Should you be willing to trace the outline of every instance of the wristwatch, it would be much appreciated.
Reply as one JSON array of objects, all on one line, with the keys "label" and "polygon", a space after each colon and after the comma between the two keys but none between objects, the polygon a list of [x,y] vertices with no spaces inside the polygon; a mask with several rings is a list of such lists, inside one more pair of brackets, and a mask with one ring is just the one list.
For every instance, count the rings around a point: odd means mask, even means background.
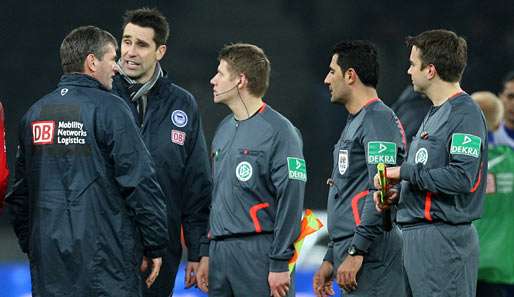
[{"label": "wristwatch", "polygon": [[361,255],[361,256],[365,254],[365,252],[358,249],[353,245],[352,245],[348,248],[347,252],[350,256],[354,256]]}]

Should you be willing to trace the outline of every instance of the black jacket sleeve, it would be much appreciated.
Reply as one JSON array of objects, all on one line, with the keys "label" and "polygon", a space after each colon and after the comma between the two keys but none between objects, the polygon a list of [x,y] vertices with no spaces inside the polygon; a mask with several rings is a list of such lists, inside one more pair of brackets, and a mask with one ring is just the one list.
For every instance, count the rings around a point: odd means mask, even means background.
[{"label": "black jacket sleeve", "polygon": [[[453,113],[449,123],[450,128],[450,132],[447,139],[441,139],[443,145],[447,145],[447,152],[449,159],[448,165],[437,168],[427,168],[420,163],[417,164],[405,163],[401,166],[400,175],[402,180],[406,180],[423,190],[432,192],[453,195],[469,193],[472,189],[477,179],[478,174],[481,169],[486,169],[482,156],[486,143],[486,136],[485,125],[476,123],[484,123],[480,113],[475,111],[470,108],[465,109],[461,108],[465,110],[459,110]],[[456,133],[463,134],[475,139],[480,142],[478,155],[474,156],[458,152],[452,152],[451,147]],[[433,156],[441,158],[443,156]]]},{"label": "black jacket sleeve", "polygon": [[156,179],[156,174],[150,154],[147,150],[140,136],[138,129],[135,125],[127,106],[120,101],[117,109],[104,112],[105,127],[103,136],[109,150],[109,154],[114,166],[115,178],[127,203],[128,208],[132,211],[137,227],[141,233],[145,255],[152,258],[164,256],[168,238],[166,212],[166,207],[164,201],[165,197]]},{"label": "black jacket sleeve", "polygon": [[[291,129],[281,131],[275,136],[273,153],[271,161],[271,180],[276,190],[277,205],[274,228],[274,238],[270,253],[270,272],[281,272],[288,271],[288,260],[294,255],[294,242],[299,235],[306,179],[306,168],[302,149],[303,145],[298,131]],[[298,170],[305,172],[304,179],[294,174],[297,169],[293,167],[296,161],[299,161],[298,166],[303,162],[303,167]]]},{"label": "black jacket sleeve", "polygon": [[207,235],[211,199],[212,183],[208,156],[208,152],[199,114],[196,108],[194,110],[193,133],[189,145],[189,154],[184,176],[184,196],[186,199],[182,214],[182,222],[184,230],[184,235],[188,251],[188,261],[199,261],[201,245],[208,244]]}]

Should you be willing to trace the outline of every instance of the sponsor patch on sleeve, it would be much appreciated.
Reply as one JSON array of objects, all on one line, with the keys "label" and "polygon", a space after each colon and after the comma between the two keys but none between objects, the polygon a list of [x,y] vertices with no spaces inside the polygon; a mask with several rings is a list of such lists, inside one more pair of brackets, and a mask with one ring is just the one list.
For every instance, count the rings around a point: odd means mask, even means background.
[{"label": "sponsor patch on sleeve", "polygon": [[307,178],[306,169],[306,164],[304,159],[297,158],[293,157],[287,157],[288,170],[289,174],[289,179],[294,179],[306,182]]},{"label": "sponsor patch on sleeve", "polygon": [[184,145],[186,137],[186,133],[181,131],[175,130],[173,128],[171,135],[171,139],[173,143],[180,145]]},{"label": "sponsor patch on sleeve", "polygon": [[481,138],[475,135],[460,133],[453,133],[452,136],[450,150],[450,154],[457,155],[464,155],[471,156],[476,158],[480,158]]},{"label": "sponsor patch on sleeve", "polygon": [[368,164],[375,164],[382,163],[386,164],[395,165],[397,160],[397,144],[392,142],[378,141],[369,141],[368,144]]}]

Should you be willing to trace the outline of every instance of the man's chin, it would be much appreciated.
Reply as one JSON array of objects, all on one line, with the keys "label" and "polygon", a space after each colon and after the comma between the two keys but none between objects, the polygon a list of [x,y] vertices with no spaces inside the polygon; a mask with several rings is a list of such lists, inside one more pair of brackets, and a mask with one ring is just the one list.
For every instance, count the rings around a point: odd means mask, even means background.
[{"label": "man's chin", "polygon": [[141,74],[136,71],[125,69],[123,69],[123,73],[128,77],[134,80],[136,80],[141,77]]},{"label": "man's chin", "polygon": [[335,97],[331,97],[330,99],[330,103],[335,104],[340,104],[342,103],[340,98]]}]

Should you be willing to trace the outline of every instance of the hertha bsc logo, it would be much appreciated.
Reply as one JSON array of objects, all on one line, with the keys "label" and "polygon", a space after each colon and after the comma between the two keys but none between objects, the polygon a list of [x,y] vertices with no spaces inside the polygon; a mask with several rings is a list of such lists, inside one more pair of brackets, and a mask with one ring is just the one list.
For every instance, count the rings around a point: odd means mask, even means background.
[{"label": "hertha bsc logo", "polygon": [[348,154],[348,150],[339,150],[338,166],[339,172],[342,176],[345,173],[348,167],[349,163]]},{"label": "hertha bsc logo", "polygon": [[32,134],[33,144],[38,145],[54,144],[53,143],[54,138],[55,122],[53,121],[34,121],[36,122],[32,122]]},{"label": "hertha bsc logo", "polygon": [[178,127],[184,127],[186,126],[188,121],[188,117],[186,113],[184,111],[180,110],[176,110],[172,113],[171,117],[173,124]]}]

